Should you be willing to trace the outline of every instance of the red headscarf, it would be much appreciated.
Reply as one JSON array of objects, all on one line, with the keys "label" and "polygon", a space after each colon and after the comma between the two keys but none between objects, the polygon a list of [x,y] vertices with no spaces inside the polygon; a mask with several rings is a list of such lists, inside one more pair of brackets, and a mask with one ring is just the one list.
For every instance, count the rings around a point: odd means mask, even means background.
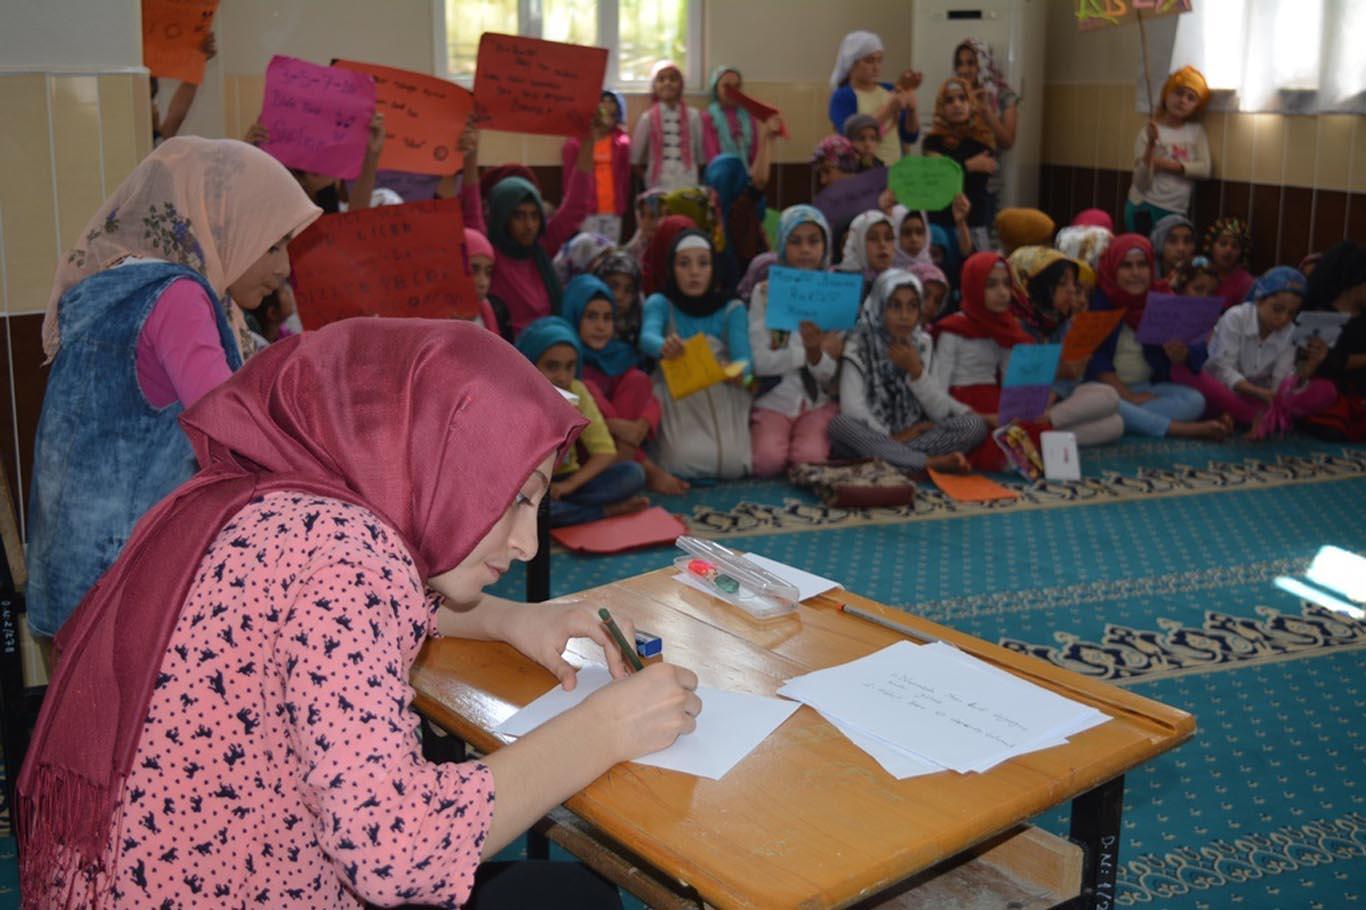
[{"label": "red headscarf", "polygon": [[[999,252],[983,252],[973,253],[964,263],[961,274],[961,311],[938,321],[931,330],[936,334],[946,332],[974,339],[991,338],[1004,348],[1009,348],[1016,344],[1027,344],[1035,341],[1021,326],[1012,312],[994,313],[986,308],[984,300],[987,277],[998,262],[1010,270],[1009,262]],[[1009,281],[1012,294],[1018,293],[1012,272]]]},{"label": "red headscarf", "polygon": [[1141,251],[1146,258],[1151,274],[1154,266],[1154,251],[1148,239],[1138,234],[1128,233],[1117,236],[1102,255],[1097,268],[1098,286],[1113,306],[1125,311],[1124,321],[1137,332],[1145,308],[1148,294],[1147,289],[1140,295],[1132,295],[1122,290],[1117,283],[1117,275],[1120,265],[1129,253],[1135,250]]},{"label": "red headscarf", "polygon": [[88,903],[96,883],[82,873],[101,861],[120,788],[132,764],[161,661],[204,555],[224,524],[254,498],[279,489],[331,497],[367,507],[399,532],[423,579],[458,566],[500,518],[539,462],[571,446],[586,421],[513,346],[484,329],[458,320],[350,319],[272,345],[180,418],[202,470],[142,517],[116,562],[90,591],[55,639],[60,656],[19,781],[19,832],[23,846],[20,876],[27,893],[38,895],[60,863],[72,886],[68,904]]},{"label": "red headscarf", "polygon": [[662,292],[668,282],[671,253],[675,242],[684,231],[700,229],[693,219],[683,215],[669,215],[660,221],[645,254],[642,272],[642,292],[646,295]]}]

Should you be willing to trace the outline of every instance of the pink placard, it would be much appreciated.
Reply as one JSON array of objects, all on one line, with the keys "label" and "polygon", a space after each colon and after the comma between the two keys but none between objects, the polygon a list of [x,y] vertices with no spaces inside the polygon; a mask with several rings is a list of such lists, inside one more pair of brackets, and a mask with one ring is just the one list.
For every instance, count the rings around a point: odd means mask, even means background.
[{"label": "pink placard", "polygon": [[261,121],[268,131],[270,140],[261,147],[286,166],[345,179],[354,179],[359,175],[364,158],[370,121],[375,109],[375,82],[369,75],[350,70],[318,65],[298,59],[276,54],[268,65]]}]

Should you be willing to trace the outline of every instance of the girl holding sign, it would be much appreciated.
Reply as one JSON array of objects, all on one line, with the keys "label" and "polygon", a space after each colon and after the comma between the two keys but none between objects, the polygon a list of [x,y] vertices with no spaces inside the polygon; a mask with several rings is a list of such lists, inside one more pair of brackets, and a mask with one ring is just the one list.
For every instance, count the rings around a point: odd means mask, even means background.
[{"label": "girl holding sign", "polygon": [[[823,331],[812,322],[802,322],[799,333],[770,330],[766,325],[769,283],[766,279],[755,286],[751,297],[748,322],[750,347],[754,357],[754,370],[764,390],[754,402],[750,420],[753,475],[760,477],[776,476],[792,464],[824,464],[828,459],[827,426],[838,410],[830,395],[843,346],[842,333]],[[795,269],[824,270],[829,266],[830,231],[824,215],[811,205],[796,205],[783,211],[779,223],[777,265]]]},{"label": "girl holding sign", "polygon": [[289,276],[288,242],[321,214],[283,165],[259,149],[237,141],[181,137],[165,141],[128,176],[81,233],[78,245],[61,258],[43,325],[44,351],[53,360],[36,437],[30,498],[28,620],[35,634],[53,636],[117,555],[143,513],[194,472],[194,457],[177,421],[181,412],[240,369],[250,337],[238,307],[254,309]]},{"label": "girl holding sign", "polygon": [[843,458],[878,458],[906,471],[929,469],[953,472],[969,470],[964,453],[981,444],[988,434],[987,424],[966,405],[953,399],[932,374],[933,344],[920,325],[921,284],[914,275],[896,268],[882,273],[862,306],[859,320],[846,345],[840,379],[839,415],[830,422],[828,430],[833,455]]},{"label": "girl holding sign", "polygon": [[752,375],[747,315],[740,299],[727,300],[718,288],[713,243],[684,216],[670,216],[662,221],[649,251],[650,271],[661,278],[661,289],[646,300],[639,348],[646,358],[681,361],[680,366],[688,365],[684,341],[702,335],[720,365],[744,363],[734,378],[675,400],[661,374],[655,381],[655,396],[663,408],[655,460],[674,476],[734,478],[748,474],[751,466],[750,417],[751,396],[748,387]]},{"label": "girl holding sign", "polygon": [[1203,75],[1194,67],[1186,66],[1170,75],[1162,87],[1158,110],[1134,141],[1135,168],[1124,211],[1125,228],[1147,235],[1162,218],[1174,214],[1185,215],[1189,210],[1195,180],[1206,179],[1211,175],[1212,159],[1205,129],[1197,118],[1210,99],[1210,91]]},{"label": "girl holding sign", "polygon": [[[1116,237],[1101,257],[1097,271],[1099,287],[1093,297],[1091,310],[1123,309],[1125,314],[1122,321],[1091,358],[1086,377],[1112,386],[1120,396],[1120,413],[1127,433],[1156,437],[1174,436],[1222,441],[1232,431],[1232,421],[1226,415],[1216,420],[1200,420],[1206,402],[1197,390],[1170,381],[1172,361],[1164,346],[1141,344],[1136,335],[1152,284],[1154,256],[1147,238],[1132,233]],[[1169,345],[1170,353],[1182,353],[1173,345]]]},{"label": "girl holding sign", "polygon": [[1328,353],[1328,346],[1319,338],[1310,339],[1301,357],[1294,342],[1295,319],[1305,298],[1306,278],[1290,266],[1278,266],[1258,279],[1251,292],[1252,299],[1225,311],[1214,328],[1207,360],[1198,375],[1181,364],[1173,368],[1174,379],[1200,390],[1211,412],[1230,415],[1238,423],[1252,426],[1249,438],[1260,438],[1289,429],[1293,421],[1322,412],[1332,405],[1338,393],[1329,380],[1312,378]]},{"label": "girl holding sign", "polygon": [[[1038,343],[1063,343],[1072,316],[1085,308],[1085,297],[1081,290],[1082,265],[1047,246],[1026,246],[1015,251],[1008,259],[1021,288],[1011,305],[1022,327]],[[1058,377],[1052,388],[1056,400],[1043,415],[1051,428],[1075,433],[1079,447],[1110,443],[1124,434],[1124,423],[1118,412],[1119,396],[1113,388],[1101,382],[1078,382],[1085,369],[1085,361],[1059,364]]]},{"label": "girl holding sign", "polygon": [[[537,550],[537,505],[550,493],[552,465],[574,445],[586,421],[529,363],[487,331],[457,320],[351,319],[275,344],[183,415],[184,433],[204,468],[147,515],[105,579],[70,622],[19,784],[22,888],[31,906],[108,908],[116,906],[355,908],[378,905],[618,907],[617,891],[573,864],[483,864],[552,808],[622,761],[667,747],[696,725],[696,677],[682,668],[657,664],[631,676],[597,616],[583,605],[517,604],[484,594],[484,588]],[[423,758],[409,674],[422,646],[436,635],[508,643],[573,689],[577,673],[560,656],[570,636],[595,639],[617,679],[580,705],[479,761],[434,764]],[[283,212],[287,172],[272,187],[235,193],[247,212]]]}]

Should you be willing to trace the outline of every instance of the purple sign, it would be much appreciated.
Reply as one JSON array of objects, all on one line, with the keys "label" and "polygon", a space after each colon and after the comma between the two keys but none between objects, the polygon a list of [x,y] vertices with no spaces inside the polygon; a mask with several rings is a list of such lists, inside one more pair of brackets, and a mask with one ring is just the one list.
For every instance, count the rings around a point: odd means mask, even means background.
[{"label": "purple sign", "polygon": [[320,65],[276,54],[268,65],[261,121],[268,131],[270,140],[261,147],[287,167],[353,180],[359,175],[366,149],[370,121],[375,109],[374,79],[365,73]]},{"label": "purple sign", "polygon": [[812,204],[824,214],[836,237],[854,218],[866,211],[878,209],[878,198],[887,187],[887,168],[879,167],[874,169],[838,180],[821,190],[812,200]]},{"label": "purple sign", "polygon": [[1164,293],[1149,293],[1137,334],[1137,340],[1143,344],[1162,345],[1171,341],[1178,341],[1190,345],[1205,343],[1224,309],[1224,300],[1218,297],[1188,297]]},{"label": "purple sign", "polygon": [[1033,420],[1043,415],[1048,406],[1051,389],[1048,385],[1032,386],[1006,386],[1001,389],[998,411],[998,423],[1003,426],[1013,419]]}]

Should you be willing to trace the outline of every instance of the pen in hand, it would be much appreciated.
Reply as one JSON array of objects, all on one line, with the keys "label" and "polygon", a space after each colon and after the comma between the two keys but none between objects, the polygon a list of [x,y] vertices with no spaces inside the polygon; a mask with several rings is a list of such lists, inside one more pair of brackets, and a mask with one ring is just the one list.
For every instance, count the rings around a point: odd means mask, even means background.
[{"label": "pen in hand", "polygon": [[637,655],[633,646],[627,642],[623,634],[613,618],[607,608],[600,608],[598,614],[620,651],[623,658],[633,672],[644,670],[644,665]]}]

